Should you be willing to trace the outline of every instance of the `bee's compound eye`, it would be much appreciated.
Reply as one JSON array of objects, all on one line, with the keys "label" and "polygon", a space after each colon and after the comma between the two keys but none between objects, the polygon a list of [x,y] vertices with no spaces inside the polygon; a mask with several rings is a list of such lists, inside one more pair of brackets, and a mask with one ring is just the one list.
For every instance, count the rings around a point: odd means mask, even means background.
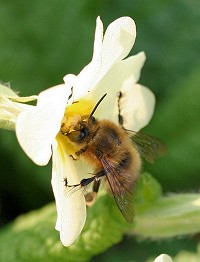
[{"label": "bee's compound eye", "polygon": [[70,141],[74,142],[78,142],[79,141],[80,133],[82,132],[78,131],[73,131],[69,133],[68,133],[67,137],[68,137]]},{"label": "bee's compound eye", "polygon": [[80,133],[79,140],[79,142],[83,141],[86,137],[88,134],[88,129],[87,128],[83,128]]},{"label": "bee's compound eye", "polygon": [[70,141],[78,143],[82,142],[86,137],[88,134],[89,133],[87,128],[84,128],[80,131],[73,131],[68,134],[68,137]]}]

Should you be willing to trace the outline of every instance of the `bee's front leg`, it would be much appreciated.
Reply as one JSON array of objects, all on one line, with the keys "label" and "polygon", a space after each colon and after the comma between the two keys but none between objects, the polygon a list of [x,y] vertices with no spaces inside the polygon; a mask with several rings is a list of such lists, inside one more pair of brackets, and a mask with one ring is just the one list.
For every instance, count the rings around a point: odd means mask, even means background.
[{"label": "bee's front leg", "polygon": [[88,147],[89,146],[86,146],[82,148],[76,152],[75,151],[76,156],[79,156],[87,151]]},{"label": "bee's front leg", "polygon": [[75,158],[72,154],[68,155],[75,161],[79,160],[77,159],[79,158]]}]

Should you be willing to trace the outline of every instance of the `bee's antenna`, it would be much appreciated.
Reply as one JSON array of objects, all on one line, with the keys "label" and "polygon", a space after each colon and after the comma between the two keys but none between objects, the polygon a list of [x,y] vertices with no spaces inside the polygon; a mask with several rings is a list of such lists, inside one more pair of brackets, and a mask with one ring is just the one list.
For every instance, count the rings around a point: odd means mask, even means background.
[{"label": "bee's antenna", "polygon": [[97,103],[93,109],[89,117],[90,118],[91,118],[99,105],[105,97],[107,94],[106,92]]}]

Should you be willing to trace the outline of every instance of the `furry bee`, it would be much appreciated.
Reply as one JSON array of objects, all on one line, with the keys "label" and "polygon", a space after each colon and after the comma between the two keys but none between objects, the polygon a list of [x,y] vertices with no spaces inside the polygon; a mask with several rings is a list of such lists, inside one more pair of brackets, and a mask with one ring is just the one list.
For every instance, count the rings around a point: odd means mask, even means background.
[{"label": "furry bee", "polygon": [[[61,133],[69,139],[79,150],[74,154],[78,157],[82,157],[94,167],[94,174],[92,177],[81,180],[80,184],[74,185],[68,185],[66,180],[64,185],[74,187],[79,186],[84,187],[93,182],[93,191],[97,193],[102,178],[106,177],[112,193],[119,209],[127,222],[132,224],[133,220],[133,197],[134,187],[141,170],[141,157],[145,158],[148,162],[153,162],[155,158],[164,154],[165,150],[165,146],[156,138],[142,134],[143,133],[125,130],[122,125],[118,125],[111,121],[107,120],[98,120],[93,115],[95,111],[106,95],[106,93],[98,102],[92,111],[90,115],[80,116],[75,116],[67,125],[67,128],[64,122],[61,127]],[[118,119],[121,119],[120,114]]]}]

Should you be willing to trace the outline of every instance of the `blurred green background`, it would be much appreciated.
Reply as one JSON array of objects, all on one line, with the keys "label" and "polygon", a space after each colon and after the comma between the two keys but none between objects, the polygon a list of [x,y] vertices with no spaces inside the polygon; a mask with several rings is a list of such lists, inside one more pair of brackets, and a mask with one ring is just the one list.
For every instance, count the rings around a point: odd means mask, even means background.
[{"label": "blurred green background", "polygon": [[[78,73],[91,60],[96,17],[100,15],[105,27],[112,21],[121,16],[130,16],[136,21],[137,29],[137,36],[136,43],[131,53],[133,55],[140,51],[145,51],[147,58],[140,81],[155,93],[157,100],[156,110],[150,125],[142,131],[160,138],[168,145],[168,154],[153,165],[144,164],[144,169],[153,174],[156,179],[161,183],[165,193],[172,192],[198,192],[200,185],[200,163],[199,159],[200,151],[200,121],[199,117],[200,107],[200,0],[194,0],[157,0],[153,1],[123,0],[103,0],[99,1],[85,0],[68,1],[64,0],[42,0],[28,1],[22,0],[10,1],[0,0],[0,78],[2,82],[9,82],[14,90],[19,91],[22,96],[37,94],[48,87],[61,83],[63,76],[69,73]],[[54,200],[50,184],[51,174],[51,166],[43,167],[37,167],[29,160],[18,145],[14,132],[0,130],[0,226],[2,226],[21,214],[40,207],[49,202]],[[136,239],[125,238],[123,242],[95,258],[94,261],[144,261],[149,257],[165,252],[173,256],[183,249],[194,251],[199,240],[199,235],[181,238],[164,241],[151,242],[150,240],[141,242]]]}]

